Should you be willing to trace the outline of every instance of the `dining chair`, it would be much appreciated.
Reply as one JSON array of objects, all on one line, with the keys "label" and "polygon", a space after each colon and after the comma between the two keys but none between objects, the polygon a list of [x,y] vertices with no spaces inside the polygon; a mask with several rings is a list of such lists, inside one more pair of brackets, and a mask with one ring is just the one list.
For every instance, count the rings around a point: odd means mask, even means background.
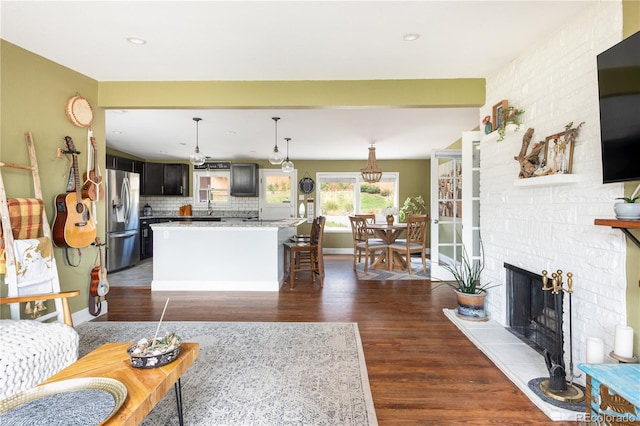
[{"label": "dining chair", "polygon": [[303,272],[310,272],[312,276],[312,281],[315,282],[317,277],[321,288],[324,283],[324,263],[322,250],[323,244],[324,226],[327,219],[323,216],[317,216],[313,221],[311,228],[310,236],[308,240],[299,240],[284,243],[284,258],[285,280],[289,280],[290,289],[294,289],[296,273]]},{"label": "dining chair", "polygon": [[406,239],[397,241],[389,246],[391,261],[395,260],[397,255],[402,257],[406,262],[409,273],[412,276],[411,259],[411,253],[420,253],[424,272],[427,273],[426,260],[426,237],[429,224],[429,215],[408,215],[407,220]]},{"label": "dining chair", "polygon": [[[372,225],[376,223],[376,215],[373,213],[363,213],[359,214],[356,214],[353,216],[365,218],[367,226]],[[369,236],[369,243],[383,243],[383,240],[381,238],[377,238],[373,229],[367,227],[367,232]]]},{"label": "dining chair", "polygon": [[365,254],[364,264],[363,266],[365,274],[368,270],[368,266],[374,262],[376,253],[381,252],[386,253],[388,246],[380,241],[375,241],[371,236],[370,230],[367,226],[367,219],[364,217],[355,215],[357,216],[350,216],[349,218],[352,230],[353,243],[354,247],[353,259],[353,269],[356,270],[356,265],[362,261],[362,255]]}]

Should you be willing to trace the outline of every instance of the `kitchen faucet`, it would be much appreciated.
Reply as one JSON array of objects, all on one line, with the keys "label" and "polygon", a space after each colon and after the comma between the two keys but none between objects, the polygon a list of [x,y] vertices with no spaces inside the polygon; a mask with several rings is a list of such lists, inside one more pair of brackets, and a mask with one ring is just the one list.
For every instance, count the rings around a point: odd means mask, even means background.
[{"label": "kitchen faucet", "polygon": [[213,213],[213,211],[210,198],[208,198],[207,205],[207,213],[210,217]]}]

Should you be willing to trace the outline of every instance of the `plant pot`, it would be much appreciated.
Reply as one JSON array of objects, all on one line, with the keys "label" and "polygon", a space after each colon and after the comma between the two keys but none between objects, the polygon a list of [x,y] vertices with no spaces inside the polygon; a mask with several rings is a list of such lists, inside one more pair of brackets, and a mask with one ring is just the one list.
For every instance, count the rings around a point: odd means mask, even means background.
[{"label": "plant pot", "polygon": [[386,221],[389,226],[393,225],[394,221],[394,216],[392,215],[387,215],[386,217]]},{"label": "plant pot", "polygon": [[472,294],[455,291],[458,305],[457,314],[459,318],[475,321],[485,321],[489,319],[485,309],[485,305],[486,293],[482,292],[483,293]]},{"label": "plant pot", "polygon": [[614,204],[614,211],[618,219],[640,219],[640,203],[629,203],[622,202]]}]

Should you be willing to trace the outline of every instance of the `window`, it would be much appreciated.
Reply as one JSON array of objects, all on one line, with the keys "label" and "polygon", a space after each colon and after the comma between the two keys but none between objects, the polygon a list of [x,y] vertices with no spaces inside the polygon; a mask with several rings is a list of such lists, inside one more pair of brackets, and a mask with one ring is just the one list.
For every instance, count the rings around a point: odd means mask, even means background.
[{"label": "window", "polygon": [[295,170],[290,173],[282,172],[281,169],[260,169],[261,184],[259,205],[260,207],[260,217],[264,220],[272,220],[296,217],[295,207],[296,191],[297,174]]},{"label": "window", "polygon": [[322,215],[326,217],[325,229],[333,231],[351,231],[350,224],[348,217],[354,214],[371,213],[382,215],[382,209],[393,206],[398,207],[398,191],[399,173],[383,173],[382,179],[376,183],[367,183],[363,181],[360,173],[317,173],[318,187],[316,191],[318,215]]},{"label": "window", "polygon": [[230,191],[230,171],[196,171],[194,174],[194,207],[199,208],[206,208],[216,206],[229,206],[231,202]]},{"label": "window", "polygon": [[264,179],[265,189],[265,202],[269,204],[276,204],[280,205],[283,203],[291,203],[291,175],[282,173],[280,174],[266,175]]}]

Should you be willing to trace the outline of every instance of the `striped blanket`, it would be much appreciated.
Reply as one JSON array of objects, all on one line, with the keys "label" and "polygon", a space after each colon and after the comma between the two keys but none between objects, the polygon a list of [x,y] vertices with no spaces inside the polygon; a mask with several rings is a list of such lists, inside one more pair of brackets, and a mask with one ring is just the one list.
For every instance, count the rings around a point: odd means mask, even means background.
[{"label": "striped blanket", "polygon": [[[42,236],[42,214],[44,207],[42,200],[29,198],[7,198],[11,228],[14,240],[35,239]],[[6,274],[6,264],[4,238],[0,244],[0,274]],[[2,230],[0,227],[0,237],[2,237]]]}]

